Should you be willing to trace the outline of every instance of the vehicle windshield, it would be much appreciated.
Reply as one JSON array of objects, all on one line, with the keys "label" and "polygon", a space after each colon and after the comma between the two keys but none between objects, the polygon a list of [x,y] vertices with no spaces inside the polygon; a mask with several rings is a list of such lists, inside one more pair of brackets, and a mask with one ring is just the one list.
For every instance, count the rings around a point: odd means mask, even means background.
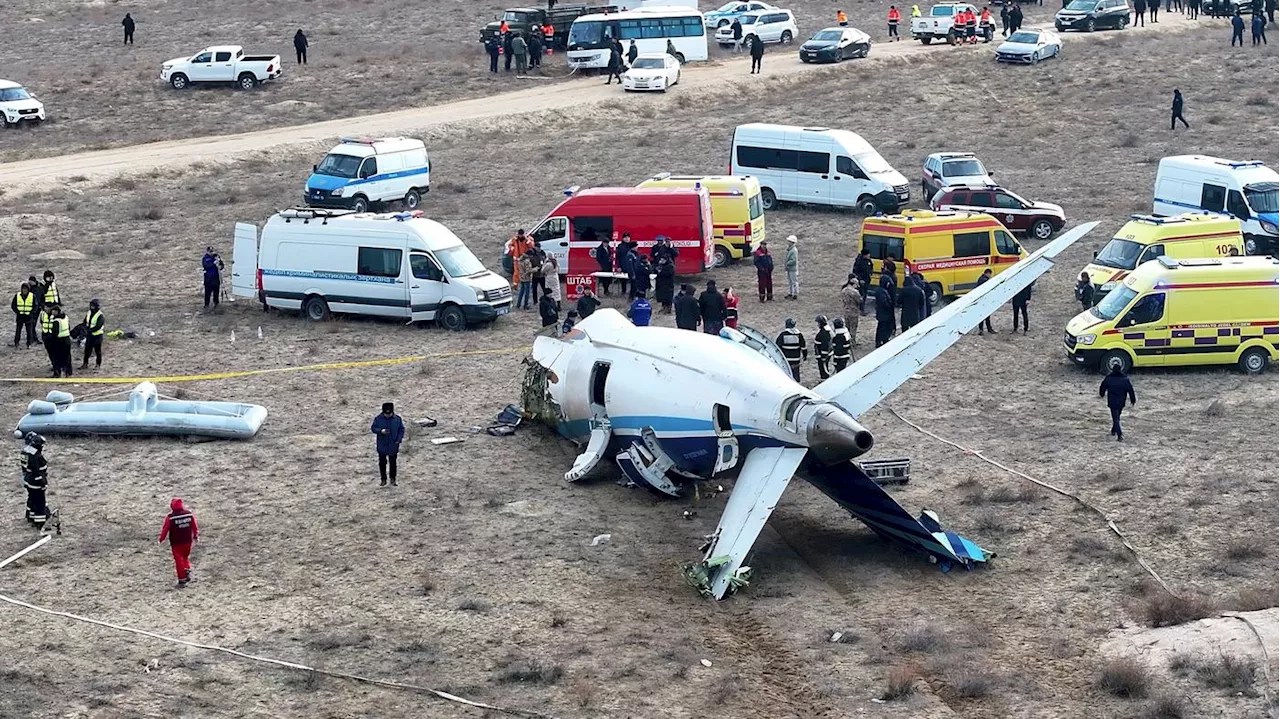
[{"label": "vehicle windshield", "polygon": [[486,268],[465,245],[458,245],[433,251],[434,256],[441,264],[447,275],[454,277],[462,277],[474,275],[486,272]]},{"label": "vehicle windshield", "polygon": [[1039,33],[1018,31],[1008,38],[1009,42],[1024,44],[1037,44],[1039,40]]},{"label": "vehicle windshield", "polygon": [[537,18],[533,13],[509,10],[503,14],[503,20],[509,23],[531,23]]},{"label": "vehicle windshield", "polygon": [[841,39],[842,35],[842,31],[836,30],[824,30],[815,34],[811,39],[817,41],[835,41]]},{"label": "vehicle windshield", "polygon": [[1256,213],[1274,213],[1280,211],[1280,183],[1271,182],[1249,184],[1244,187],[1244,193],[1248,205]]},{"label": "vehicle windshield", "polygon": [[16,88],[9,88],[0,90],[0,101],[13,101],[30,99],[31,97],[25,88],[20,87]]},{"label": "vehicle windshield", "polygon": [[854,157],[858,165],[868,174],[881,174],[893,172],[893,169],[881,156],[874,152],[869,152]]},{"label": "vehicle windshield", "polygon": [[567,41],[570,45],[597,46],[602,44],[604,36],[605,21],[575,21],[571,26]]},{"label": "vehicle windshield", "polygon": [[947,177],[953,177],[976,176],[985,175],[986,172],[981,163],[975,159],[968,159],[964,160],[956,160],[945,162],[943,166],[943,175]]},{"label": "vehicle windshield", "polygon": [[1108,293],[1105,298],[1094,307],[1090,311],[1101,319],[1106,320],[1114,320],[1131,302],[1137,295],[1136,291],[1128,287],[1121,287]]},{"label": "vehicle windshield", "polygon": [[1096,0],[1072,0],[1066,9],[1075,11],[1088,12],[1092,11],[1096,5]]},{"label": "vehicle windshield", "polygon": [[1118,269],[1135,270],[1137,260],[1145,248],[1142,244],[1132,241],[1113,237],[1092,261],[1097,264]]},{"label": "vehicle windshield", "polygon": [[315,169],[316,174],[345,178],[355,178],[363,158],[344,154],[329,153]]},{"label": "vehicle windshield", "polygon": [[662,69],[664,66],[664,60],[660,58],[638,58],[632,65],[632,69]]},{"label": "vehicle windshield", "polygon": [[953,6],[934,6],[930,12],[930,16],[950,16],[954,14],[955,10]]}]

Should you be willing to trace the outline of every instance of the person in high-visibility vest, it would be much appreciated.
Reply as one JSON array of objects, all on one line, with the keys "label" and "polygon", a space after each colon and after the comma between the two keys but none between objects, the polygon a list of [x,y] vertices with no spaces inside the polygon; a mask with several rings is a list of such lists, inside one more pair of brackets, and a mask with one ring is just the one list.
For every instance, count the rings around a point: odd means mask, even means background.
[{"label": "person in high-visibility vest", "polygon": [[837,20],[839,25],[843,27],[848,26],[848,19],[846,13],[842,10],[838,10],[836,14]]},{"label": "person in high-visibility vest", "polygon": [[86,369],[91,354],[95,355],[95,365],[100,368],[102,363],[102,348],[105,323],[98,299],[92,299],[89,304],[89,309],[84,320],[86,336],[83,352],[83,358],[81,369]]},{"label": "person in high-visibility vest", "polygon": [[26,344],[28,348],[35,342],[35,331],[34,327],[35,317],[36,297],[31,291],[29,285],[25,282],[20,285],[19,291],[14,297],[11,303],[12,310],[15,314],[15,331],[13,345],[16,349],[19,345],[22,332],[26,331]]},{"label": "person in high-visibility vest", "polygon": [[51,325],[54,335],[53,347],[54,371],[54,377],[61,377],[64,372],[67,378],[72,376],[70,323],[69,319],[61,307],[56,307]]},{"label": "person in high-visibility vest", "polygon": [[901,21],[901,13],[895,6],[891,5],[888,12],[888,35],[891,41],[900,41],[899,28]]},{"label": "person in high-visibility vest", "polygon": [[57,366],[55,350],[56,350],[56,334],[54,328],[54,320],[57,309],[57,305],[44,304],[41,308],[39,315],[39,323],[41,332],[42,342],[51,365],[56,370]]},{"label": "person in high-visibility vest", "polygon": [[555,41],[554,26],[549,23],[543,26],[543,33],[546,52],[547,54],[551,54],[555,46]]},{"label": "person in high-visibility vest", "polygon": [[919,8],[918,3],[912,6],[911,18],[918,18],[922,16],[922,14]]},{"label": "person in high-visibility vest", "polygon": [[983,38],[984,43],[990,43],[994,33],[992,15],[989,7],[984,7],[980,16],[978,29]]},{"label": "person in high-visibility vest", "polygon": [[46,270],[43,275],[45,291],[43,297],[43,303],[47,305],[50,304],[60,304],[60,299],[58,289],[56,285],[54,273],[50,270]]},{"label": "person in high-visibility vest", "polygon": [[969,44],[976,44],[977,40],[978,22],[977,13],[971,9],[966,11],[967,21],[966,33]]}]

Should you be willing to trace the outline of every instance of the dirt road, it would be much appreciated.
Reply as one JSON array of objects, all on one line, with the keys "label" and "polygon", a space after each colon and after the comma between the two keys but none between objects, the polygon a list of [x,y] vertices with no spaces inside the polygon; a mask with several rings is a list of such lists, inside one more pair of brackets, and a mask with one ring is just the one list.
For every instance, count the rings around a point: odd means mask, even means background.
[{"label": "dirt road", "polygon": [[[574,109],[623,97],[620,88],[586,79],[579,83],[536,86],[516,92],[428,107],[238,134],[177,140],[9,163],[0,168],[0,188],[11,195],[48,189],[76,176],[98,181],[124,173],[185,166],[199,161],[214,162],[275,147],[325,141],[344,135],[385,136],[457,123],[468,123],[556,109]],[[674,94],[719,87],[732,80],[747,81],[744,60],[687,67]],[[905,41],[892,44],[876,43],[869,58],[849,63],[855,66],[921,56],[941,56],[955,52],[989,52],[995,45],[963,49]],[[764,58],[762,78],[775,78],[831,66],[800,64],[792,50],[774,50]],[[1171,13],[1163,24],[1089,36],[1089,41],[1134,33],[1171,32],[1196,26]],[[1066,39],[1065,61],[1070,62],[1077,49],[1094,43],[1077,40],[1082,36],[1073,35]]]}]

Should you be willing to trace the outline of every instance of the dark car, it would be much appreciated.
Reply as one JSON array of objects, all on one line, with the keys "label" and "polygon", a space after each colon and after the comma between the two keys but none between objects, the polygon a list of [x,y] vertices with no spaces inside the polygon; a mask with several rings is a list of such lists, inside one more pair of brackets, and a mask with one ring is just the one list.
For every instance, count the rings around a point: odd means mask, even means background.
[{"label": "dark car", "polygon": [[840,62],[846,59],[867,57],[871,47],[871,41],[867,34],[857,29],[848,27],[831,27],[819,31],[800,47],[799,56],[804,63],[821,62]]},{"label": "dark car", "polygon": [[1055,26],[1058,31],[1077,30],[1092,32],[1097,29],[1111,28],[1122,29],[1129,25],[1131,10],[1126,0],[1073,0],[1055,15]]},{"label": "dark car", "polygon": [[1029,201],[1000,186],[988,185],[984,186],[954,186],[943,188],[935,194],[930,203],[933,210],[959,210],[989,214],[1011,231],[1023,233],[1037,240],[1047,240],[1065,225],[1065,215],[1062,207],[1050,203]]}]

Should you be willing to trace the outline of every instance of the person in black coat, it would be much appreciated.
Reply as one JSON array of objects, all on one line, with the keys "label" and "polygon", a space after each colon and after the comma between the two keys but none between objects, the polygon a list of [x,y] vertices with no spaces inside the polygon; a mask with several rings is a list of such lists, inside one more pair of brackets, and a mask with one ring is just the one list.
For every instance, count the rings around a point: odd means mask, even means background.
[{"label": "person in black coat", "polygon": [[662,306],[660,313],[665,314],[671,314],[675,291],[675,276],[674,265],[666,256],[660,256],[657,262],[655,286],[655,298]]},{"label": "person in black coat", "polygon": [[[983,335],[985,331],[995,335],[996,332],[993,327],[989,316],[978,323],[979,335]],[[992,270],[989,268],[984,270],[976,282],[974,289],[976,289],[984,284],[992,278]]]},{"label": "person in black coat", "polygon": [[726,314],[726,305],[723,295],[717,290],[715,280],[707,281],[706,289],[700,296],[698,302],[704,332],[710,334],[718,334],[724,325],[724,321]]},{"label": "person in black coat", "polygon": [[539,301],[538,307],[544,333],[548,327],[552,328],[551,333],[553,333],[559,324],[560,320],[559,315],[559,310],[549,288],[544,288],[542,296]]},{"label": "person in black coat", "polygon": [[733,45],[735,54],[740,53],[742,41],[742,26],[739,19],[735,18],[731,26],[731,31],[733,35]]},{"label": "person in black coat", "polygon": [[602,303],[594,294],[590,288],[585,288],[576,303],[576,309],[579,316],[583,321],[589,317],[600,307]]},{"label": "person in black coat", "polygon": [[634,39],[631,39],[626,55],[628,67],[633,66],[639,54],[637,46]]},{"label": "person in black coat", "polygon": [[501,42],[496,34],[489,37],[484,43],[485,49],[489,57],[490,64],[489,67],[491,73],[498,73],[498,64],[502,46]]},{"label": "person in black coat", "polygon": [[1087,273],[1082,272],[1075,286],[1075,297],[1081,304],[1083,310],[1089,310],[1094,304],[1094,289],[1093,284]]},{"label": "person in black coat", "polygon": [[631,240],[629,233],[624,233],[614,252],[618,271],[626,275],[628,279],[621,279],[622,291],[625,296],[630,297],[628,282],[633,273],[633,267],[638,254],[636,250],[638,244]]},{"label": "person in black coat", "polygon": [[[1021,28],[1023,20],[1023,13],[1019,4],[1015,3],[1010,10],[1009,19],[1009,33],[1012,34]],[[1136,1],[1140,2],[1143,0],[1138,0]]]},{"label": "person in black coat", "polygon": [[531,32],[528,38],[528,46],[529,68],[540,68],[541,64],[541,60],[544,50],[542,35],[540,29],[535,27],[535,31]]},{"label": "person in black coat", "polygon": [[652,268],[645,257],[633,251],[631,265],[631,272],[632,292],[633,296],[646,297],[651,287],[651,280]]},{"label": "person in black coat", "polygon": [[[600,273],[612,273],[614,270],[614,262],[612,250],[607,239],[602,241],[594,248],[593,253],[598,265]],[[608,296],[613,280],[609,277],[601,277],[600,282],[602,287],[603,295]]]},{"label": "person in black coat", "polygon": [[623,68],[622,55],[616,43],[610,45],[610,51],[607,68],[608,75],[606,85],[611,84],[615,77],[621,85],[621,73]]},{"label": "person in black coat", "polygon": [[685,283],[681,288],[679,295],[674,299],[675,319],[677,328],[687,330],[696,331],[701,321],[701,310],[699,301],[694,295],[694,288]]},{"label": "person in black coat", "polygon": [[1141,26],[1145,26],[1146,2],[1145,0],[1134,0],[1133,6],[1134,16],[1133,25],[1136,27]]},{"label": "person in black coat", "polygon": [[888,289],[882,286],[876,290],[875,301],[876,318],[877,322],[875,340],[875,347],[884,346],[893,336],[896,329],[895,324],[894,301]]},{"label": "person in black coat", "polygon": [[1012,300],[1013,316],[1013,332],[1017,332],[1019,324],[1019,316],[1021,315],[1024,336],[1029,329],[1029,321],[1027,307],[1032,295],[1034,283],[1033,283],[1016,293]]},{"label": "person in black coat", "polygon": [[870,251],[864,248],[855,259],[852,268],[851,274],[855,275],[860,281],[859,289],[863,298],[860,309],[862,314],[866,315],[865,305],[867,294],[866,290],[870,287],[874,268],[873,262],[870,256]]},{"label": "person in black coat", "polygon": [[298,29],[293,38],[293,42],[296,53],[297,63],[303,65],[307,64],[307,52],[309,45],[308,40],[302,29]]},{"label": "person in black coat", "polygon": [[504,72],[511,72],[511,66],[514,54],[512,48],[513,33],[508,32],[503,35],[502,42],[502,50],[504,57]]},{"label": "person in black coat", "polygon": [[908,279],[916,284],[924,295],[925,299],[923,305],[923,311],[922,320],[931,316],[932,312],[932,307],[928,299],[931,291],[929,286],[921,273],[913,272],[909,275]]},{"label": "person in black coat", "polygon": [[765,51],[764,44],[758,34],[752,34],[751,39],[750,55],[751,57],[751,69],[750,74],[759,74],[761,67],[761,62]]},{"label": "person in black coat", "polygon": [[124,44],[134,44],[134,40],[135,22],[132,18],[130,13],[127,13],[122,21],[122,25],[124,33]]},{"label": "person in black coat", "polygon": [[1183,116],[1183,97],[1179,89],[1175,89],[1172,102],[1171,111],[1171,132],[1176,128],[1176,122],[1181,121],[1185,128],[1189,129],[1189,125]]},{"label": "person in black coat", "polygon": [[1116,437],[1118,442],[1123,440],[1123,433],[1120,422],[1120,417],[1127,398],[1131,407],[1136,404],[1136,397],[1133,386],[1130,380],[1124,373],[1122,368],[1117,364],[1111,367],[1108,375],[1103,379],[1099,388],[1099,398],[1106,396],[1107,404],[1110,410],[1112,422],[1111,435]]},{"label": "person in black coat", "polygon": [[908,276],[899,295],[901,306],[901,328],[904,333],[923,319],[924,315],[924,309],[927,303],[925,294],[912,277]]},{"label": "person in black coat", "polygon": [[[1002,4],[1000,13],[1001,27],[1001,35],[1007,37],[1009,33],[1010,14],[1009,11],[1009,3]],[[1064,6],[1067,0],[1064,0]]]}]

